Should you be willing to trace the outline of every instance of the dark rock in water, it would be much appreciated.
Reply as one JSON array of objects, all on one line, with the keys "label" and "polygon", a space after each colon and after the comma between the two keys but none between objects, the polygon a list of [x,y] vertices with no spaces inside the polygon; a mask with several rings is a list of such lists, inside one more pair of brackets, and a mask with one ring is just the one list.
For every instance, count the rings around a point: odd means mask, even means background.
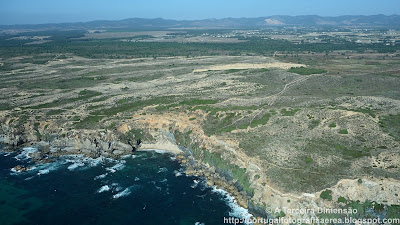
[{"label": "dark rock in water", "polygon": [[13,168],[13,169],[18,172],[24,172],[28,170],[29,170],[29,168],[21,165],[18,165]]}]

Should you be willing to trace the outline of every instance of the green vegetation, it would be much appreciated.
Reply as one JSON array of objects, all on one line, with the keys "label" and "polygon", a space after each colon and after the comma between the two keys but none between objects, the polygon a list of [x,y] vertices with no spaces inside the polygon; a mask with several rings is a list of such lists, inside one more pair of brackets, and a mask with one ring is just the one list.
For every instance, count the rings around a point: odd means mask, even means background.
[{"label": "green vegetation", "polygon": [[376,117],[376,115],[374,111],[374,110],[367,108],[358,108],[352,109],[340,107],[338,108],[340,109],[349,111],[360,112],[364,114],[369,115],[374,118]]},{"label": "green vegetation", "polygon": [[79,101],[83,101],[97,96],[100,96],[102,93],[94,91],[89,90],[86,90],[79,92],[78,97],[63,99],[59,99],[49,103],[46,103],[28,108],[35,109],[50,108],[57,107],[72,103]]},{"label": "green vegetation", "polygon": [[400,141],[400,114],[396,114],[398,115],[393,115],[381,116],[379,119],[379,124],[383,131],[387,133],[398,141]]},{"label": "green vegetation", "polygon": [[210,99],[189,99],[187,100],[182,101],[169,105],[167,106],[169,107],[173,107],[184,106],[192,106],[205,105],[214,104],[218,103],[218,100]]},{"label": "green vegetation", "polygon": [[[298,42],[299,35],[308,32],[318,33],[326,28],[303,28],[296,30],[284,28],[284,32],[296,40],[263,39],[270,35],[237,36],[243,43],[223,43],[125,42],[118,38],[78,40],[60,36],[51,42],[38,45],[24,45],[24,41],[8,41],[13,35],[0,36],[0,56],[3,64],[0,68],[0,87],[4,93],[0,100],[0,110],[12,110],[3,113],[2,121],[14,120],[9,124],[17,132],[22,132],[35,122],[33,134],[39,139],[59,128],[65,131],[81,132],[73,129],[90,129],[94,132],[102,132],[106,129],[124,142],[136,139],[153,140],[144,127],[154,128],[152,118],[164,117],[169,120],[180,120],[187,115],[189,120],[199,125],[206,135],[212,135],[249,157],[257,158],[257,165],[262,170],[253,177],[265,186],[264,178],[283,191],[313,193],[334,186],[339,179],[372,176],[379,178],[398,178],[399,169],[392,164],[385,168],[362,163],[368,161],[368,157],[395,150],[400,139],[400,119],[394,110],[399,95],[399,54],[395,53],[386,56],[377,52],[400,50],[399,45],[386,46],[382,44],[359,44],[339,38],[318,36],[323,43]],[[193,143],[187,131],[183,134],[175,134],[180,145],[187,147],[196,159],[216,167],[217,172],[227,178],[240,190],[253,194],[246,169],[235,166],[235,154],[217,146],[224,145],[217,141],[212,149],[199,149],[200,143]],[[274,61],[306,64],[305,68],[292,68],[287,72],[280,69],[231,69],[193,73],[195,69],[240,63],[267,63],[274,54]],[[134,129],[124,134],[115,128],[124,123],[133,124]],[[378,118],[381,128],[367,134],[359,131],[370,127]],[[330,73],[291,83],[301,76],[292,73],[303,75],[323,73]],[[178,36],[185,38],[187,33],[191,38],[210,31],[194,30]],[[339,116],[340,110],[359,112],[356,116]],[[50,124],[49,129],[41,136],[38,128],[45,124]],[[270,28],[259,31],[267,33],[281,32],[280,28]],[[236,30],[211,31],[231,34]],[[174,124],[162,128],[173,132]],[[270,98],[280,92],[271,106]],[[346,199],[338,197],[338,202],[347,203]],[[151,40],[150,36],[135,37]],[[344,28],[344,33],[355,32]],[[397,115],[384,115],[388,111]],[[281,93],[286,84],[290,86]],[[193,56],[208,56],[200,59]],[[392,136],[388,138],[383,132]]]},{"label": "green vegetation", "polygon": [[332,201],[332,191],[328,189],[326,190],[322,192],[321,191],[320,198],[330,201]]},{"label": "green vegetation", "polygon": [[205,149],[199,148],[196,144],[192,142],[188,132],[186,133],[182,133],[178,131],[174,131],[174,133],[178,143],[188,148],[192,151],[194,158],[215,167],[218,173],[226,178],[228,181],[233,180],[235,183],[237,188],[241,189],[251,196],[255,195],[254,194],[254,189],[250,187],[250,183],[248,175],[246,173],[246,169],[238,166],[231,163],[229,159],[225,159],[219,152],[211,152]]},{"label": "green vegetation", "polygon": [[80,129],[90,129],[97,125],[105,116],[99,115],[89,115],[89,116],[80,121],[75,124],[75,128]]},{"label": "green vegetation", "polygon": [[313,129],[317,127],[320,123],[320,120],[312,120],[310,126],[309,124],[309,129]]},{"label": "green vegetation", "polygon": [[291,109],[293,110],[287,109],[283,109],[279,112],[281,112],[282,116],[293,116],[297,113],[296,112],[300,111],[300,109]]},{"label": "green vegetation", "polygon": [[260,125],[266,125],[268,122],[271,116],[270,114],[266,113],[267,114],[263,114],[261,117],[253,119],[250,123],[250,127],[254,128],[255,127],[259,126]]},{"label": "green vegetation", "polygon": [[64,110],[62,109],[56,109],[54,110],[50,110],[50,111],[46,113],[46,116],[58,115],[64,112]]},{"label": "green vegetation", "polygon": [[347,203],[347,199],[343,197],[339,197],[337,201],[337,202],[342,203]]},{"label": "green vegetation", "polygon": [[122,138],[127,144],[129,140],[130,141],[132,142],[130,143],[134,143],[134,141],[139,139],[143,141],[151,141],[155,139],[147,132],[143,130],[136,129],[132,129],[125,133],[126,134],[122,135]]},{"label": "green vegetation", "polygon": [[[389,207],[388,210],[387,214],[387,218],[400,218],[400,205],[393,205]],[[396,224],[400,224],[400,223],[396,223]]]},{"label": "green vegetation", "polygon": [[288,72],[295,73],[300,75],[304,75],[319,74],[326,73],[327,71],[322,69],[310,68],[302,67],[298,67],[296,68],[292,67],[292,68],[288,70]]},{"label": "green vegetation", "polygon": [[209,114],[203,126],[204,126],[205,130],[208,135],[217,134],[225,132],[230,132],[236,129],[247,129],[248,127],[255,128],[259,126],[266,125],[271,117],[271,113],[260,113],[253,117],[252,114],[246,115],[241,115],[241,113],[220,111],[213,109]]},{"label": "green vegetation", "polygon": [[308,156],[305,160],[306,163],[308,164],[313,162],[313,159],[309,157]]},{"label": "green vegetation", "polygon": [[[122,42],[117,39],[71,39],[74,37],[82,37],[85,31],[43,31],[39,32],[27,32],[23,35],[42,35],[49,36],[52,41],[38,45],[23,45],[31,40],[6,40],[19,35],[6,35],[0,38],[0,58],[20,56],[19,55],[35,56],[39,53],[46,53],[50,55],[59,54],[72,54],[84,57],[93,58],[129,58],[173,56],[229,55],[256,54],[262,55],[267,52],[272,54],[276,51],[297,52],[311,51],[314,52],[327,52],[337,50],[350,50],[359,52],[363,52],[367,50],[372,50],[380,52],[394,52],[400,48],[396,45],[387,46],[385,43],[371,44],[356,44],[352,42],[344,41],[339,41],[323,43],[312,43],[296,44],[287,40],[277,39],[268,39],[253,37],[240,37],[247,42],[235,43],[188,43],[166,42]],[[42,63],[46,62],[46,58],[35,60],[31,57],[33,62]],[[201,30],[201,32],[211,32],[208,30]]]},{"label": "green vegetation", "polygon": [[279,218],[285,217],[286,215],[283,211],[279,211],[281,212],[277,214],[276,217]]},{"label": "green vegetation", "polygon": [[376,202],[372,202],[368,201],[361,203],[358,201],[347,201],[346,208],[349,207],[358,211],[357,215],[361,217],[371,217],[375,215],[370,211],[372,209],[377,212],[380,213],[384,211],[385,210],[387,210],[386,218],[392,218],[390,219],[396,218],[400,218],[400,207],[399,205],[385,206],[384,204],[380,204]]},{"label": "green vegetation", "polygon": [[20,81],[18,84],[18,88],[23,89],[71,89],[91,87],[100,84],[98,83],[103,83],[107,78],[103,76],[104,77],[93,77],[81,76],[78,76],[74,77],[66,77],[50,79],[31,80],[30,82]]}]

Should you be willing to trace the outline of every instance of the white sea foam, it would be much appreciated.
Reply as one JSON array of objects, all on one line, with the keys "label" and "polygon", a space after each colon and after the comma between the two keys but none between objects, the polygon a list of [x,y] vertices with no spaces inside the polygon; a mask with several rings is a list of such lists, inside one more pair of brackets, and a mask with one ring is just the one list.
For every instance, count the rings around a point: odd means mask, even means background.
[{"label": "white sea foam", "polygon": [[160,154],[164,154],[169,152],[165,150],[164,150],[155,150],[153,151]]},{"label": "white sea foam", "polygon": [[116,173],[115,172],[123,169],[124,167],[125,169],[125,165],[126,161],[122,160],[121,161],[114,165],[114,166],[106,168],[106,170],[112,173]]},{"label": "white sea foam", "polygon": [[111,190],[110,186],[106,185],[103,186],[96,192],[100,193],[104,192],[109,191]]},{"label": "white sea foam", "polygon": [[184,175],[180,172],[176,172],[175,175],[176,177]]},{"label": "white sea foam", "polygon": [[160,167],[162,168],[159,168],[158,173],[165,172],[169,171],[168,170],[168,169],[164,167]]},{"label": "white sea foam", "polygon": [[95,159],[89,158],[85,158],[88,159],[89,163],[89,164],[91,167],[95,167],[102,163],[102,161],[103,163],[105,158],[102,156],[99,157]]},{"label": "white sea foam", "polygon": [[16,156],[15,155],[15,159],[20,160],[18,161],[22,160],[26,160],[31,158],[30,154],[35,152],[39,150],[38,149],[33,147],[24,147],[22,150],[22,152]]},{"label": "white sea foam", "polygon": [[102,179],[106,177],[108,174],[109,173],[104,173],[106,174],[102,174],[95,177],[94,180]]},{"label": "white sea foam", "polygon": [[184,172],[181,168],[178,172],[178,170],[174,170],[174,173],[176,177],[181,176],[185,173]]},{"label": "white sea foam", "polygon": [[56,161],[56,162],[44,164],[40,164],[35,167],[34,170],[38,170],[37,175],[42,175],[47,174],[60,168],[61,165],[66,164],[61,161]]},{"label": "white sea foam", "polygon": [[117,183],[113,183],[112,182],[111,187],[113,187],[113,190],[118,192],[122,190],[123,188]]},{"label": "white sea foam", "polygon": [[195,225],[205,225],[205,223],[197,222],[196,221]]},{"label": "white sea foam", "polygon": [[198,180],[193,180],[194,184],[190,186],[192,187],[190,188],[196,188],[198,186],[199,182]]},{"label": "white sea foam", "polygon": [[254,215],[250,214],[248,210],[238,205],[236,200],[235,200],[233,196],[232,196],[227,192],[221,189],[219,189],[214,186],[212,191],[219,194],[223,196],[224,200],[226,201],[228,205],[231,209],[230,213],[229,211],[229,216],[235,217],[237,218],[244,219],[244,221],[252,221],[250,220],[253,216]]},{"label": "white sea foam", "polygon": [[120,185],[117,183],[112,183],[111,186],[116,187]]},{"label": "white sea foam", "polygon": [[81,162],[82,161],[78,161],[68,166],[68,170],[69,170],[71,171],[76,169],[76,168],[85,166],[85,163]]},{"label": "white sea foam", "polygon": [[39,170],[37,174],[40,175],[42,175],[50,173],[50,170],[48,169],[42,169],[44,170]]},{"label": "white sea foam", "polygon": [[139,157],[136,155],[135,155],[129,154],[131,155],[125,155],[120,158],[125,159],[133,158],[132,159]]},{"label": "white sea foam", "polygon": [[105,158],[103,157],[99,157],[95,159],[89,158],[82,155],[71,155],[63,157],[64,164],[67,163],[73,163],[67,168],[70,170],[74,170],[78,168],[79,167],[87,168],[88,167],[95,167],[97,166],[105,160]]},{"label": "white sea foam", "polygon": [[114,197],[112,198],[116,199],[118,198],[127,196],[131,194],[130,188],[128,188],[130,187],[126,188],[121,192],[118,193],[112,196]]}]

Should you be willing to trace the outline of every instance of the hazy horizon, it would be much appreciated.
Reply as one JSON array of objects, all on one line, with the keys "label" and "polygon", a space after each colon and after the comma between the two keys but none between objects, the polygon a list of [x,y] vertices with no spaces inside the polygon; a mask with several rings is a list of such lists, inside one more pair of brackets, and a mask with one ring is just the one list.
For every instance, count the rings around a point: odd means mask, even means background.
[{"label": "hazy horizon", "polygon": [[373,15],[382,14],[387,15],[400,14],[400,2],[396,0],[385,0],[377,2],[376,0],[355,0],[351,1],[343,0],[310,0],[306,1],[284,0],[278,2],[266,0],[253,0],[245,2],[236,0],[221,0],[217,2],[206,0],[200,2],[193,0],[184,1],[172,0],[167,2],[159,0],[137,1],[120,0],[112,3],[106,0],[92,0],[84,1],[74,0],[59,2],[48,0],[28,1],[30,0],[16,0],[18,1],[5,0],[0,3],[0,25],[28,24],[62,23],[85,22],[99,20],[120,20],[130,18],[158,18],[178,20],[187,20],[208,19],[213,18],[217,19],[226,18],[240,18],[244,17],[248,18],[263,17],[277,15],[287,15],[291,16],[306,15],[332,16],[355,15]]}]

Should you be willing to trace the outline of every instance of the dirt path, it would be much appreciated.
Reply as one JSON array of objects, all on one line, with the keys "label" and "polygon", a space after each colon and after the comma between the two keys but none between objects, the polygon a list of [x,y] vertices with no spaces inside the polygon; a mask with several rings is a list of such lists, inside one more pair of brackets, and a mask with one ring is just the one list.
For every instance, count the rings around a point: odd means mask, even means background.
[{"label": "dirt path", "polygon": [[271,106],[274,104],[278,97],[282,95],[287,89],[298,84],[307,80],[312,77],[314,77],[319,75],[321,74],[311,74],[313,75],[303,76],[299,77],[285,85],[283,89],[278,93],[270,96],[266,98],[270,98],[270,101],[268,105]]},{"label": "dirt path", "polygon": [[302,64],[291,63],[273,62],[271,63],[241,63],[229,64],[212,66],[201,69],[196,69],[192,72],[194,73],[199,72],[213,71],[224,70],[239,69],[237,70],[246,69],[261,69],[276,68],[285,69],[285,70],[289,69],[293,67],[306,67],[306,65]]}]

